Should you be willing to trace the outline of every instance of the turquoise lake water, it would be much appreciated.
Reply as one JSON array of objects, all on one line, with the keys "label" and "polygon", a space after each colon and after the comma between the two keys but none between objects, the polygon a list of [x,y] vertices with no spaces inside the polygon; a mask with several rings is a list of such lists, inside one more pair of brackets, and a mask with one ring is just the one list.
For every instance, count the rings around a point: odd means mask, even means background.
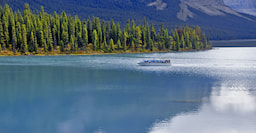
[{"label": "turquoise lake water", "polygon": [[[140,54],[103,55],[85,56],[56,56],[34,57],[0,57],[0,133],[242,133],[256,133],[256,48],[214,48],[214,50],[194,52],[168,53]],[[138,66],[136,63],[144,59],[157,59],[164,58],[171,59],[173,66]]]}]

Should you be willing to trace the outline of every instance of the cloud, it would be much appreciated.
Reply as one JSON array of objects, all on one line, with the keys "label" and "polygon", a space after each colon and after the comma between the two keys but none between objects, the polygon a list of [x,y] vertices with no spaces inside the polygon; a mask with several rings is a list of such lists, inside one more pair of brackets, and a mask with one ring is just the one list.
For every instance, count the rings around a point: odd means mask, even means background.
[{"label": "cloud", "polygon": [[256,116],[255,118],[256,110],[256,100],[255,96],[251,95],[248,89],[242,87],[240,88],[230,88],[222,87],[220,91],[213,92],[211,97],[208,102],[204,103],[199,111],[197,112],[184,113],[172,118],[169,120],[154,124],[149,133],[255,133],[256,131],[255,122],[256,124]]}]

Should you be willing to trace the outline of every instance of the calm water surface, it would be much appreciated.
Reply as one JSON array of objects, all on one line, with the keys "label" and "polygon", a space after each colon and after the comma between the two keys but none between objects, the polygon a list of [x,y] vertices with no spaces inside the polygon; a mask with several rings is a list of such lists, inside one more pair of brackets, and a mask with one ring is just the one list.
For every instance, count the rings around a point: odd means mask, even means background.
[{"label": "calm water surface", "polygon": [[[169,53],[141,54],[103,55],[91,56],[25,57],[0,57],[0,133],[256,133],[256,48],[216,48],[212,50],[197,52]],[[168,58],[172,60],[173,66],[152,67],[138,66],[137,62],[145,59]]]}]

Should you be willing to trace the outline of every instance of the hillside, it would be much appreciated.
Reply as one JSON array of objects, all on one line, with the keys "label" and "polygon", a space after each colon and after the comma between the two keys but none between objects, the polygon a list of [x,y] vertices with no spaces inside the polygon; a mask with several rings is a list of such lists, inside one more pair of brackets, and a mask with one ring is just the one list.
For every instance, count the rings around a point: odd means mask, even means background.
[{"label": "hillside", "polygon": [[256,0],[224,0],[224,3],[234,9],[240,12],[250,14],[256,16]]},{"label": "hillside", "polygon": [[209,35],[211,39],[235,39],[256,38],[256,18],[252,16],[244,14],[239,13],[233,10],[224,4],[224,0],[210,0],[206,2],[203,0],[120,0],[85,0],[87,1],[79,0],[4,0],[1,4],[7,3],[15,10],[21,10],[25,2],[30,4],[31,9],[34,10],[40,9],[40,6],[44,6],[46,12],[51,13],[56,10],[59,15],[64,9],[67,14],[75,15],[79,15],[82,20],[92,16],[96,16],[108,21],[112,19],[120,22],[120,25],[124,27],[127,19],[134,19],[136,23],[140,24],[143,23],[144,16],[148,21],[153,22],[158,28],[162,21],[170,30],[181,25],[199,25],[205,33]]}]

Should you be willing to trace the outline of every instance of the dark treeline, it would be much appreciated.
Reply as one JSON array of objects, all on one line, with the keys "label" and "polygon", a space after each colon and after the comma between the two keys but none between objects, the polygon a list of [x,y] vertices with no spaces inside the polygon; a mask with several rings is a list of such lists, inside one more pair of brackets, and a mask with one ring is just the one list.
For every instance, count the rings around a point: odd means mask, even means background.
[{"label": "dark treeline", "polygon": [[67,16],[64,10],[59,16],[55,11],[53,15],[45,13],[43,7],[41,7],[41,11],[31,11],[28,4],[25,3],[23,13],[19,11],[15,12],[6,4],[4,8],[0,7],[0,50],[1,54],[7,53],[18,54],[41,54],[52,53],[63,54],[74,53],[103,52],[119,52],[117,51],[127,52],[168,51],[176,51],[205,49],[211,47],[209,41],[198,26],[191,28],[187,26],[174,30],[169,34],[167,29],[164,28],[162,23],[158,33],[152,24],[149,25],[146,21],[141,25],[136,25],[134,21],[127,20],[126,28],[121,29],[119,23],[115,23],[113,20],[109,21],[100,20],[98,17],[94,17],[81,21],[78,16],[73,17]]}]

